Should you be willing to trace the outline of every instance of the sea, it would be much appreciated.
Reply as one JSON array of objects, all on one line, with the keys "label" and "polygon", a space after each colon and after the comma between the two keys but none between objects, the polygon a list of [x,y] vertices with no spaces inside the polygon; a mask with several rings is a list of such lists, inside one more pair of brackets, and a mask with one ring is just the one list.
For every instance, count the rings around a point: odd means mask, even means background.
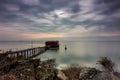
[{"label": "sea", "polygon": [[[99,57],[107,57],[112,60],[115,64],[115,66],[116,70],[120,70],[120,41],[95,41],[89,40],[91,41],[77,40],[60,40],[59,43],[60,47],[59,50],[48,50],[42,54],[36,57],[37,58],[41,59],[39,60],[56,59],[56,66],[61,69],[61,68],[69,66],[73,65],[72,66],[94,67],[99,68],[100,66],[97,61],[101,58]],[[17,51],[24,49],[26,49],[34,47],[45,46],[45,41],[40,40],[38,41],[0,41],[0,53],[8,51],[8,50]],[[67,48],[65,51],[65,44]]]}]

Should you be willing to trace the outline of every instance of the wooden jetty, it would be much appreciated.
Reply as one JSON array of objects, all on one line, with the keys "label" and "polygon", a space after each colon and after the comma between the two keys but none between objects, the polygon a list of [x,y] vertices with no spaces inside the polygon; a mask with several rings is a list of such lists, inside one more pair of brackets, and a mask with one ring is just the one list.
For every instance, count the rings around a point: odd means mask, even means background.
[{"label": "wooden jetty", "polygon": [[37,47],[35,48],[31,48],[17,51],[8,51],[4,53],[1,53],[0,56],[7,56],[13,58],[13,57],[16,58],[21,56],[22,57],[28,58],[32,58],[37,56],[41,54],[46,51],[45,47]]}]

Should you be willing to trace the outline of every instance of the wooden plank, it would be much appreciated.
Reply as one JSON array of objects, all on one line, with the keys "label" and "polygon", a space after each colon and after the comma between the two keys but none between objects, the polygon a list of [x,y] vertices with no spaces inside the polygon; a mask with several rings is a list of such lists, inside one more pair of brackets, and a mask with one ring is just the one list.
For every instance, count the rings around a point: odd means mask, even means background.
[{"label": "wooden plank", "polygon": [[42,53],[43,52],[45,52],[45,47],[37,47],[35,48],[31,48],[17,51],[13,51],[12,53],[12,51],[0,54],[1,55],[6,55],[10,57],[17,57],[22,56],[27,58],[32,57],[33,57]]}]

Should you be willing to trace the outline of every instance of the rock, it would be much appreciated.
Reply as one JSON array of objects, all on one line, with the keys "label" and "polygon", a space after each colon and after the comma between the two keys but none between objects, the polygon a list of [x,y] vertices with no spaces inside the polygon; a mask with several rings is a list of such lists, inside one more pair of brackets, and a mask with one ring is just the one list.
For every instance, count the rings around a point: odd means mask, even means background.
[{"label": "rock", "polygon": [[95,76],[96,75],[99,73],[100,73],[100,71],[94,68],[83,68],[80,73],[79,78],[80,79],[86,79],[84,80],[89,79],[93,79]]},{"label": "rock", "polygon": [[57,77],[58,77],[63,80],[67,80],[68,79],[62,71],[58,70],[58,72]]},{"label": "rock", "polygon": [[15,75],[11,74],[8,74],[0,76],[0,80],[18,80],[18,79]]},{"label": "rock", "polygon": [[102,72],[97,74],[94,78],[94,80],[120,80],[119,76],[115,75],[114,73],[104,71]]}]

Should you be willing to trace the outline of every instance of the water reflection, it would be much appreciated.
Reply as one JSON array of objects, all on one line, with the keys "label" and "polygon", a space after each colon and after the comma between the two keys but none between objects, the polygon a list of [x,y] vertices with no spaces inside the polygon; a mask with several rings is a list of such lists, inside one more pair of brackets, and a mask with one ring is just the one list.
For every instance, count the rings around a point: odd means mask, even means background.
[{"label": "water reflection", "polygon": [[[115,63],[116,61],[117,65],[120,65],[119,61],[120,57],[119,58],[120,54],[119,55],[120,49],[119,50],[120,45],[120,42],[61,42],[60,48],[59,51],[55,52],[56,51],[48,51],[44,53],[46,54],[41,55],[41,57],[48,56],[46,57],[52,58],[56,58],[56,63],[59,64],[78,64],[84,66],[88,66],[93,67],[91,66],[96,66],[96,63],[99,58],[100,57],[105,56],[111,58]],[[64,49],[66,44],[68,49],[66,50]]]},{"label": "water reflection", "polygon": [[[37,58],[41,58],[41,60],[49,59],[54,58],[56,59],[56,63],[59,65],[60,64],[67,64],[69,65],[74,64],[78,64],[84,66],[94,66],[96,65],[96,61],[100,58],[99,57],[105,56],[109,58],[119,66],[120,66],[120,48],[119,50],[120,46],[120,42],[100,41],[102,42],[98,41],[99,42],[91,41],[60,41],[60,46],[59,50],[49,50],[45,52],[46,53],[38,56],[37,57]],[[11,47],[12,49],[13,50],[17,50],[29,48],[31,47],[31,43],[29,42],[1,42],[0,45],[0,49],[9,50]],[[44,46],[44,42],[40,43],[41,42],[33,42],[33,47]],[[67,50],[65,50],[65,45],[67,46]]]}]

